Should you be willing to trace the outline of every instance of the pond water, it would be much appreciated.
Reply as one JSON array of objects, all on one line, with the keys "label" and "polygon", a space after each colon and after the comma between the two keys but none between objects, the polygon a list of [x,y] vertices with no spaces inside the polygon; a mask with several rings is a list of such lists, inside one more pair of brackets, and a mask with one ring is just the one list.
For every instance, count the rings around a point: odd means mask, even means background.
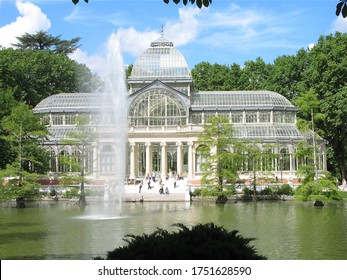
[{"label": "pond water", "polygon": [[227,203],[223,206],[205,202],[171,202],[123,203],[121,211],[119,205],[110,203],[90,203],[83,209],[72,202],[39,202],[27,205],[26,209],[16,209],[10,204],[0,204],[0,259],[23,259],[76,260],[91,259],[97,256],[105,257],[107,252],[125,244],[124,237],[128,234],[135,234],[150,233],[159,228],[171,230],[178,229],[172,224],[181,223],[190,226],[200,223],[212,222],[229,230],[237,229],[243,237],[252,237],[257,239],[251,242],[258,252],[273,260],[314,260],[319,259],[324,260],[347,259],[347,200],[343,202],[329,203],[323,207],[315,207],[310,203],[303,203],[291,201],[276,201]]}]

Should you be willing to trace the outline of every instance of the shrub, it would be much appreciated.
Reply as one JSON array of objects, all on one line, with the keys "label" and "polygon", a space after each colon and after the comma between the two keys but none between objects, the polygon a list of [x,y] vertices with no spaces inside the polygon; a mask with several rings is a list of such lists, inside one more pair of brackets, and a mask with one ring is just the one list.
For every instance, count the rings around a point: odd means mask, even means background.
[{"label": "shrub", "polygon": [[236,190],[234,186],[226,185],[228,186],[224,186],[223,191],[219,190],[217,187],[213,186],[208,186],[201,188],[200,195],[204,197],[212,196],[214,197],[218,197],[223,195],[225,196],[229,196],[235,194],[236,194]]},{"label": "shrub", "polygon": [[305,201],[318,200],[324,201],[331,200],[340,200],[341,196],[339,195],[337,187],[329,180],[325,179],[321,179],[317,181],[310,181],[305,184],[300,185],[295,191],[295,197],[296,199]]},{"label": "shrub", "polygon": [[265,188],[260,191],[260,195],[273,195],[274,193],[274,192],[273,188],[267,186],[266,188]]},{"label": "shrub", "polygon": [[[248,197],[253,196],[254,192],[253,188],[245,187],[244,189],[243,187],[242,193],[243,191],[243,196]],[[256,191],[256,195],[260,194],[258,193],[260,192]]]},{"label": "shrub", "polygon": [[283,184],[283,185],[277,188],[277,195],[294,195],[294,191],[292,187],[288,184]]},{"label": "shrub", "polygon": [[63,196],[64,198],[69,199],[79,197],[79,188],[77,187],[70,187],[70,189],[65,192]]},{"label": "shrub", "polygon": [[200,188],[195,188],[193,192],[191,192],[191,196],[196,197],[202,196],[201,195],[202,189]]},{"label": "shrub", "polygon": [[228,231],[222,227],[217,226],[212,223],[200,224],[194,226],[190,229],[182,224],[174,224],[179,228],[179,232],[169,232],[163,229],[158,229],[149,235],[145,234],[136,236],[134,235],[127,235],[125,240],[128,244],[107,253],[107,260],[132,260],[136,259],[143,260],[214,260],[220,259],[227,260],[253,260],[267,259],[263,256],[258,254],[253,246],[248,245],[250,241],[255,240],[252,238],[245,238],[238,234],[238,230]]}]

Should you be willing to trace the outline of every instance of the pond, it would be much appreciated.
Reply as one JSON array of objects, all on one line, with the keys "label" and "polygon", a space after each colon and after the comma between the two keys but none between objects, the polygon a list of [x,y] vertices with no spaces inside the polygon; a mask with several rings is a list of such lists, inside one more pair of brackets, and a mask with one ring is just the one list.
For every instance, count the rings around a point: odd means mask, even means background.
[{"label": "pond", "polygon": [[322,260],[347,259],[347,200],[343,202],[329,203],[322,207],[314,207],[312,203],[308,203],[289,201],[267,201],[228,203],[224,206],[205,202],[165,202],[123,203],[121,209],[119,204],[95,202],[88,204],[85,208],[81,208],[73,202],[38,202],[30,204],[24,209],[15,209],[12,204],[6,203],[0,204],[0,259],[21,259],[78,260],[91,259],[97,256],[105,257],[107,252],[127,243],[122,239],[128,234],[135,234],[150,233],[159,228],[171,230],[178,229],[172,224],[181,223],[190,226],[200,223],[207,223],[212,222],[229,230],[237,229],[242,236],[256,238],[251,244],[255,247],[258,252],[273,260]]}]

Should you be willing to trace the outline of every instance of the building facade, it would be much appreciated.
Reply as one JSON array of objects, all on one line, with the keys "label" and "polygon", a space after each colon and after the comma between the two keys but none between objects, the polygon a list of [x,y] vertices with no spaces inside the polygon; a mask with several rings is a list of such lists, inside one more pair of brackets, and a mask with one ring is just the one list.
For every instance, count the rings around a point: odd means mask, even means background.
[{"label": "building facade", "polygon": [[[196,91],[188,65],[182,54],[175,48],[173,43],[162,37],[151,43],[150,47],[139,56],[134,64],[131,75],[128,79],[128,94],[126,98],[127,116],[126,132],[127,138],[126,158],[120,163],[116,161],[123,151],[118,151],[114,135],[117,134],[114,117],[110,115],[107,122],[99,120],[105,118],[105,112],[112,110],[111,102],[105,106],[99,93],[63,93],[50,96],[38,104],[34,111],[44,114],[48,121],[48,128],[52,136],[45,144],[51,155],[50,167],[52,174],[64,171],[70,167],[59,164],[59,156],[78,155],[80,152],[79,148],[65,144],[62,140],[69,131],[76,131],[75,115],[86,115],[90,120],[91,125],[98,136],[90,145],[85,161],[86,172],[95,180],[112,180],[120,164],[126,164],[126,178],[131,179],[141,178],[147,174],[156,173],[157,176],[164,177],[168,174],[181,174],[185,177],[194,180],[201,178],[202,174],[200,166],[203,160],[197,149],[199,145],[198,136],[203,130],[203,126],[210,117],[219,115],[228,118],[233,125],[235,138],[253,140],[261,145],[265,143],[273,144],[272,153],[279,155],[269,162],[271,171],[266,173],[269,177],[287,179],[296,179],[299,166],[308,164],[309,159],[295,158],[298,143],[303,141],[316,144],[316,155],[317,171],[326,170],[326,149],[325,142],[311,131],[303,133],[299,131],[296,125],[296,108],[284,97],[276,92],[266,91]],[[245,164],[244,170],[240,170],[240,178],[250,178],[250,173]]]}]

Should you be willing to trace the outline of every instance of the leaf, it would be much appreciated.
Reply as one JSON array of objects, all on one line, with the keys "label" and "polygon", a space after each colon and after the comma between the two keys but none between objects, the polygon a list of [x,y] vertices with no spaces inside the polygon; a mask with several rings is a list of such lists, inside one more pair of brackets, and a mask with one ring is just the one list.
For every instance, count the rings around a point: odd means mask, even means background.
[{"label": "leaf", "polygon": [[209,5],[212,1],[213,0],[203,0],[203,5],[206,7],[210,6]]},{"label": "leaf", "polygon": [[198,0],[196,1],[197,3],[198,8],[200,8],[201,10],[202,4],[202,0]]},{"label": "leaf", "polygon": [[83,0],[87,3],[88,3],[89,0]]},{"label": "leaf", "polygon": [[343,8],[342,9],[342,14],[343,18],[346,18],[347,16],[347,5],[345,1]]},{"label": "leaf", "polygon": [[179,0],[173,0],[174,3],[177,4],[181,1]]},{"label": "leaf", "polygon": [[76,5],[79,1],[80,0],[72,0],[72,2]]},{"label": "leaf", "polygon": [[169,2],[169,0],[163,0],[167,5]]},{"label": "leaf", "polygon": [[337,4],[336,7],[336,16],[340,16],[339,15],[341,11],[342,5],[345,3],[341,2]]},{"label": "leaf", "polygon": [[188,1],[189,0],[183,0],[183,4],[186,5],[187,5]]}]

